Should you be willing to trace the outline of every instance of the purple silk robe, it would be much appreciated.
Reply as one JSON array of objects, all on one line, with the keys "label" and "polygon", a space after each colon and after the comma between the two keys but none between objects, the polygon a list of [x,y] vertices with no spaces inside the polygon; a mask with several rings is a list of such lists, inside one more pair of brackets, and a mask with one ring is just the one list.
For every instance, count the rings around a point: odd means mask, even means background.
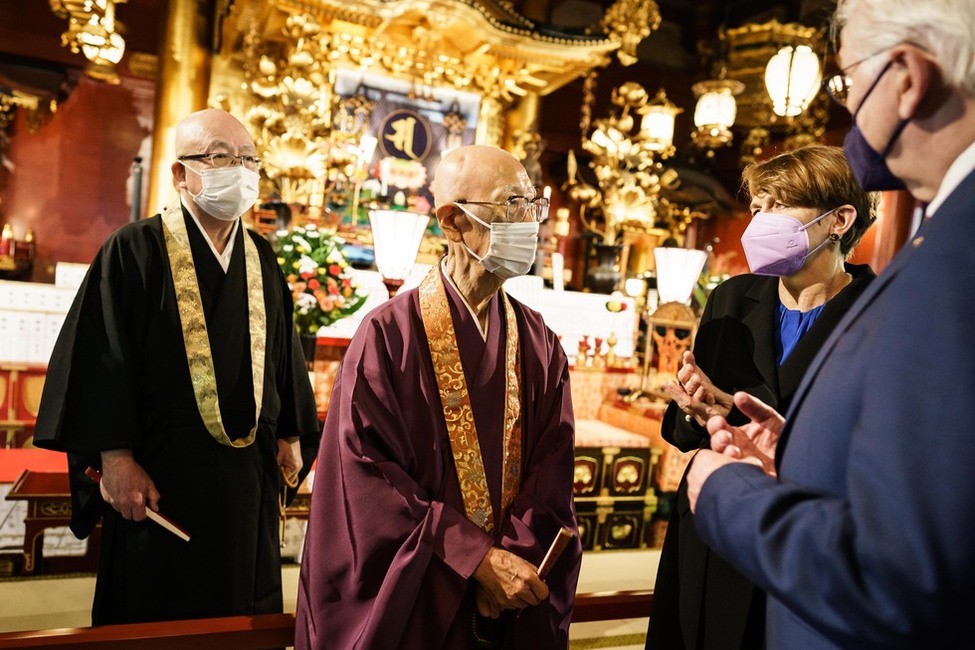
[{"label": "purple silk robe", "polygon": [[[546,327],[539,314],[512,300],[520,335],[523,445],[520,489],[507,516],[498,523],[504,410],[504,310],[499,294],[491,301],[487,342],[480,337],[476,323],[452,287],[445,282],[500,537],[497,542],[466,518],[416,290],[405,292],[367,315],[348,349],[332,395],[318,459],[300,577],[297,611],[296,648],[351,648],[458,649],[474,647],[470,633],[475,581],[469,578],[493,543],[537,565],[562,525],[577,530],[572,493],[574,425],[568,379],[568,362],[554,333]],[[523,610],[513,625],[516,648],[565,648],[582,551],[576,536],[548,576],[549,598],[540,605]]]}]

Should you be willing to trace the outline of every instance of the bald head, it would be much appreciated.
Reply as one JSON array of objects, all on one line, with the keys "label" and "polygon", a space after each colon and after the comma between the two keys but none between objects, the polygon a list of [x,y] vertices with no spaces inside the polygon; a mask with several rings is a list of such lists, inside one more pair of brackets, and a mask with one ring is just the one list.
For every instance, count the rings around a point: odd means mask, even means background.
[{"label": "bald head", "polygon": [[533,190],[529,177],[521,163],[509,153],[497,147],[482,145],[470,145],[457,148],[444,155],[437,169],[433,186],[434,199],[437,210],[458,200],[499,201],[514,194],[532,196]]},{"label": "bald head", "polygon": [[237,155],[249,154],[253,155],[255,151],[253,140],[242,123],[225,111],[214,109],[205,109],[187,116],[177,125],[175,135],[175,148],[177,157],[202,153],[221,152],[233,153]]}]

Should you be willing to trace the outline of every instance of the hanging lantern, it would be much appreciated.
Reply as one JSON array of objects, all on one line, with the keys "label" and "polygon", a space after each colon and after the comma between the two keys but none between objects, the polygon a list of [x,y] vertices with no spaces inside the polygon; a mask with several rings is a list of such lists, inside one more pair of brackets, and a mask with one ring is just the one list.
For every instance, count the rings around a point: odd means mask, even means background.
[{"label": "hanging lantern", "polygon": [[127,0],[50,0],[52,11],[59,17],[69,19],[68,30],[62,34],[62,45],[69,47],[73,53],[82,53],[89,61],[85,69],[86,74],[94,78],[114,84],[120,83],[114,66],[119,63],[125,51],[125,42],[120,33],[125,30],[115,18],[115,5]]},{"label": "hanging lantern", "polygon": [[819,88],[821,79],[821,71],[818,57],[808,45],[784,46],[773,56],[766,67],[765,84],[773,103],[773,111],[777,116],[793,117],[802,113],[814,98]]},{"label": "hanging lantern", "polygon": [[692,86],[692,90],[698,98],[694,115],[695,130],[692,134],[692,140],[708,147],[715,147],[727,144],[733,139],[730,128],[734,123],[737,111],[736,96],[744,92],[744,84],[736,80],[716,79],[696,83]]},{"label": "hanging lantern", "polygon": [[683,110],[668,100],[665,91],[661,89],[653,100],[649,101],[640,111],[643,115],[641,125],[641,135],[647,148],[652,151],[660,153],[662,158],[673,154],[674,150],[673,143],[674,128],[676,116]]}]

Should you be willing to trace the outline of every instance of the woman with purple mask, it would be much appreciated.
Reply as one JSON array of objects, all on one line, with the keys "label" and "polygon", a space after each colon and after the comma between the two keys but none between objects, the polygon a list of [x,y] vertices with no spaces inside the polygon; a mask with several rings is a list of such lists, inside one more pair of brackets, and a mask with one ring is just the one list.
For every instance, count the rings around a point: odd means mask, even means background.
[{"label": "woman with purple mask", "polygon": [[[676,380],[663,386],[673,399],[664,416],[662,430],[664,439],[685,452],[708,447],[709,438],[705,425],[709,417],[720,414],[736,425],[749,421],[733,405],[732,394],[746,390],[783,414],[812,359],[840,319],[874,276],[869,267],[845,262],[875,217],[872,198],[856,182],[840,148],[812,144],[746,168],[742,176],[753,216],[741,239],[751,273],[731,278],[714,289],[704,310],[693,352],[686,352]],[[665,538],[654,591],[654,610],[648,633],[648,649],[739,649],[764,647],[765,594],[714,553],[697,536],[686,493],[686,480],[682,480]],[[777,446],[781,454],[785,440]]]}]

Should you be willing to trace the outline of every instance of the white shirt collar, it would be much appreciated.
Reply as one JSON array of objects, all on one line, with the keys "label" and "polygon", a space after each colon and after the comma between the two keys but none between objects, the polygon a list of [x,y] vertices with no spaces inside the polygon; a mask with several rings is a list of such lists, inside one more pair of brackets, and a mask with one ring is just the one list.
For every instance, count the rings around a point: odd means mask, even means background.
[{"label": "white shirt collar", "polygon": [[[228,271],[234,248],[236,233],[239,227],[240,222],[239,218],[235,220],[229,239],[222,254],[218,252],[206,230],[202,226],[200,222],[192,210],[183,203],[194,222],[208,244],[225,273]],[[181,202],[184,200],[180,197]]]},{"label": "white shirt collar", "polygon": [[928,205],[925,212],[927,216],[931,216],[958,186],[975,168],[975,141],[958,156],[948,169],[935,196]]},{"label": "white shirt collar", "polygon": [[440,263],[440,268],[444,277],[460,298],[472,317],[475,324],[483,340],[487,341],[487,334],[489,319],[486,319],[484,327],[481,327],[480,320],[475,312],[446,270],[445,262],[446,258],[443,258]]}]

